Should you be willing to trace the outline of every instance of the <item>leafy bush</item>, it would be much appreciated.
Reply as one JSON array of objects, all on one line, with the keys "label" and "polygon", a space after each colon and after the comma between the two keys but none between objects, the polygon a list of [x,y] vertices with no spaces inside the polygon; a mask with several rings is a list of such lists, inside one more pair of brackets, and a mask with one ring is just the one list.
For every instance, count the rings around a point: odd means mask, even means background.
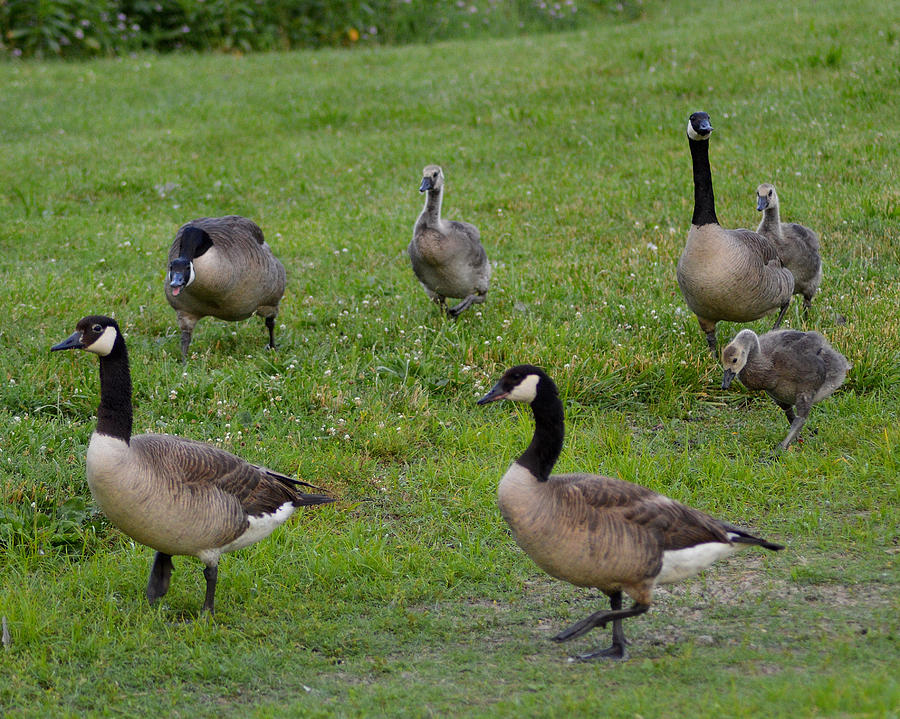
[{"label": "leafy bush", "polygon": [[142,49],[161,51],[184,49],[250,52],[260,50],[349,45],[360,43],[399,44],[478,35],[504,35],[535,30],[575,28],[590,21],[609,8],[623,9],[623,5],[601,0],[507,0],[382,0],[330,2],[323,0],[5,0],[0,0],[0,55],[19,57],[115,55]]}]

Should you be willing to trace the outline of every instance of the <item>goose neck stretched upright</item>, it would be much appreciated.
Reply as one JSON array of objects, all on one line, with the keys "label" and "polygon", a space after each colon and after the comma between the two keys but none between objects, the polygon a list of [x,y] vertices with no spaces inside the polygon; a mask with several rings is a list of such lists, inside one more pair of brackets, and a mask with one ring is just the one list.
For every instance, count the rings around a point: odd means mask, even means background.
[{"label": "goose neck stretched upright", "polygon": [[521,465],[527,469],[541,482],[548,480],[562,449],[564,437],[564,415],[562,402],[556,392],[540,392],[531,403],[535,424],[534,434],[530,444],[517,461]]},{"label": "goose neck stretched upright", "polygon": [[692,224],[698,227],[709,223],[718,224],[715,208],[715,202],[709,158],[709,139],[694,139],[689,137],[690,152],[692,157],[694,188],[694,209],[692,219]]},{"label": "goose neck stretched upright", "polygon": [[100,402],[98,413],[97,433],[111,436],[124,440],[127,444],[131,438],[133,421],[132,388],[128,356],[124,340],[118,336],[112,351],[99,359],[100,369]]}]

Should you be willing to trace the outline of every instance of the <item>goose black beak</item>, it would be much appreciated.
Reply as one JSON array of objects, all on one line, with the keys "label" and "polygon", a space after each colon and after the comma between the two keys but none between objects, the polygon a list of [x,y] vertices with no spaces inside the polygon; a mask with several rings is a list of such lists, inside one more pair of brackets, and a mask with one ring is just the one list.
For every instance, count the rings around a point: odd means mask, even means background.
[{"label": "goose black beak", "polygon": [[758,196],[757,211],[762,211],[766,209],[768,205],[768,199],[764,196]]},{"label": "goose black beak", "polygon": [[433,185],[430,177],[424,177],[420,186],[419,191],[424,192],[432,189]]},{"label": "goose black beak", "polygon": [[80,331],[76,331],[63,341],[51,347],[51,351],[55,351],[73,349],[83,349],[84,345],[82,341],[82,334]]},{"label": "goose black beak", "polygon": [[172,289],[172,294],[177,296],[184,287],[187,281],[184,273],[180,272],[176,272],[172,271],[169,276],[169,285]]},{"label": "goose black beak", "polygon": [[498,382],[486,395],[477,401],[477,405],[483,405],[488,403],[505,399],[509,395],[508,391],[502,388],[501,384]]},{"label": "goose black beak", "polygon": [[725,369],[721,386],[722,389],[728,389],[736,375],[737,374],[728,369]]}]

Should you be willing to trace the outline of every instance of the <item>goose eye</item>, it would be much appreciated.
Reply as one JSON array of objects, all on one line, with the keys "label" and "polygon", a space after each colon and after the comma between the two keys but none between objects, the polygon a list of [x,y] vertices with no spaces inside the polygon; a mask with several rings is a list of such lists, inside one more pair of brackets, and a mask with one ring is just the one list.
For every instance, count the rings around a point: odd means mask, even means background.
[{"label": "goose eye", "polygon": [[99,324],[94,324],[91,328],[93,332],[98,333],[102,333],[103,329],[101,325]]},{"label": "goose eye", "polygon": [[772,191],[770,191],[772,190],[768,191],[768,196],[771,197],[772,195]]}]

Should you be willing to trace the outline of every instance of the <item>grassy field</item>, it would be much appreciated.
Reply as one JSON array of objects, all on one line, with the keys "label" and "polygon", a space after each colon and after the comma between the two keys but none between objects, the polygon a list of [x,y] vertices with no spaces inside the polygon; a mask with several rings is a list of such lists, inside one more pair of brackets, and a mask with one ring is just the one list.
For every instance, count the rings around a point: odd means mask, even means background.
[{"label": "grassy field", "polygon": [[[571,34],[366,51],[218,56],[143,56],[117,61],[0,64],[4,100],[0,125],[0,302],[0,614],[8,620],[10,641],[0,653],[0,712],[7,716],[565,716],[897,716],[900,405],[900,104],[900,25],[888,2],[673,2],[648,4],[644,18]],[[540,364],[557,380],[567,409],[568,433],[559,471],[599,471],[643,484],[789,545],[778,556],[749,551],[680,586],[659,590],[651,612],[626,624],[632,659],[625,663],[569,663],[568,656],[606,643],[605,630],[563,646],[547,641],[558,629],[606,604],[603,596],[547,579],[514,544],[495,506],[495,484],[532,433],[528,409],[474,404],[506,367],[521,362]],[[153,552],[128,540],[95,511],[85,479],[84,456],[99,396],[95,358],[48,353],[84,313],[113,313],[127,331],[135,386],[135,431],[171,432],[207,441],[331,489],[342,501],[298,516],[268,540],[222,560],[215,620],[194,622],[203,599],[201,564],[180,557],[167,601],[150,609],[142,593]],[[855,365],[843,389],[814,409],[802,443],[777,458],[772,449],[788,430],[783,414],[762,394],[718,388],[722,375],[677,287],[674,269],[691,221],[692,185],[685,123],[696,109],[709,111],[715,129],[710,150],[720,220],[727,226],[756,227],[755,186],[766,180],[778,184],[783,219],[809,224],[822,238],[825,278],[807,326],[823,333]],[[186,367],[180,364],[176,321],[162,294],[166,251],[179,224],[193,217],[231,213],[255,218],[289,271],[275,351],[266,351],[263,321],[199,323]],[[414,280],[404,251],[421,204],[420,169],[439,162],[447,175],[443,215],[476,223],[496,270],[488,302],[455,322],[442,318]],[[720,344],[740,328],[722,322]],[[803,326],[795,306],[786,322]]]}]

